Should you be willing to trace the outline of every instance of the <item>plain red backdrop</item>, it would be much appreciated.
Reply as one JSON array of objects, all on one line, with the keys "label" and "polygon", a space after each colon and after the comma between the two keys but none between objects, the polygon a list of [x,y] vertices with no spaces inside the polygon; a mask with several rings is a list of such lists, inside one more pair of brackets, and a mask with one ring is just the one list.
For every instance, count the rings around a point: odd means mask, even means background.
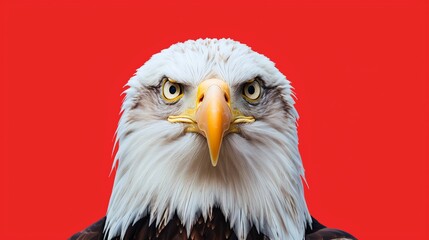
[{"label": "plain red backdrop", "polygon": [[419,0],[285,1],[160,1],[61,1],[9,1],[1,3],[1,155],[0,239],[64,239],[105,215],[115,174],[109,177],[112,161],[113,138],[119,115],[123,86],[132,75],[151,55],[179,41],[209,37],[216,38],[229,37],[247,44],[272,59],[293,84],[297,97],[297,108],[300,114],[299,127],[300,147],[309,187],[306,196],[311,213],[327,225],[349,231],[361,239],[428,239],[428,101],[428,3]]}]

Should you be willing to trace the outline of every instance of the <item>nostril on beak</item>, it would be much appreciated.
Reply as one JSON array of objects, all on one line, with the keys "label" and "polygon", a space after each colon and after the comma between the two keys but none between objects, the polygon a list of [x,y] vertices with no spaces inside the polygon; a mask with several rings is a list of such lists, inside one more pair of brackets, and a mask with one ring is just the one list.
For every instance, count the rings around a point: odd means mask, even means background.
[{"label": "nostril on beak", "polygon": [[224,97],[226,102],[229,103],[229,99],[226,93],[225,92]]},{"label": "nostril on beak", "polygon": [[[204,99],[204,94],[202,94],[198,101],[198,103],[201,103]],[[228,103],[229,103],[229,99],[226,93],[225,92],[224,97],[225,101]]]}]

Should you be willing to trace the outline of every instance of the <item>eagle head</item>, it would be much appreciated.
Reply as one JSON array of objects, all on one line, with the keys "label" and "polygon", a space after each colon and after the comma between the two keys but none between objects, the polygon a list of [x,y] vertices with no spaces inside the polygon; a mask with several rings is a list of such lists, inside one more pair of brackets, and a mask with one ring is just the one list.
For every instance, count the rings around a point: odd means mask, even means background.
[{"label": "eagle head", "polygon": [[245,239],[251,226],[271,239],[302,239],[306,226],[311,220],[304,197],[302,180],[304,172],[299,152],[296,122],[298,115],[295,109],[290,83],[268,58],[252,50],[247,46],[231,39],[198,39],[175,44],[151,57],[128,82],[117,132],[118,149],[114,164],[117,168],[115,180],[109,204],[105,229],[109,234],[109,238],[119,235],[124,236],[127,227],[145,216],[150,216],[150,221],[158,226],[167,222],[177,213],[188,234],[197,217],[202,215],[207,220],[214,206],[220,209],[239,239]]}]

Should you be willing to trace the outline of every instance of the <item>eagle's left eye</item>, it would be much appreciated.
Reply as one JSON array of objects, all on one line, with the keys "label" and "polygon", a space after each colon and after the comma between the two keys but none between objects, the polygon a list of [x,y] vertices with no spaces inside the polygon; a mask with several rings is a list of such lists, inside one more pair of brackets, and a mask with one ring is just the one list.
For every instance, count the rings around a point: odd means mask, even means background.
[{"label": "eagle's left eye", "polygon": [[168,102],[175,102],[183,96],[183,86],[180,84],[168,78],[167,78],[163,80],[162,87],[162,95],[165,101],[166,100]]},{"label": "eagle's left eye", "polygon": [[249,82],[248,82],[245,84],[243,86],[242,94],[245,99],[249,102],[253,102],[257,101],[260,97],[262,92],[261,90],[261,86],[258,80],[253,80]]}]

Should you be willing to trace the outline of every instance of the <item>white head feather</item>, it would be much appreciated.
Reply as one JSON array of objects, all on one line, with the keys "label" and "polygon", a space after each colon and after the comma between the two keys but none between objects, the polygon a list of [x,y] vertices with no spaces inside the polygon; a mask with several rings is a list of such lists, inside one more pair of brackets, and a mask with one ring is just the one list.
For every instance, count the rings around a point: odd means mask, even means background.
[{"label": "white head feather", "polygon": [[[271,239],[303,239],[306,225],[311,221],[304,197],[302,180],[304,172],[298,149],[298,142],[296,124],[297,114],[292,96],[290,83],[268,58],[251,50],[248,46],[229,39],[200,39],[198,40],[175,44],[155,55],[140,68],[135,75],[129,80],[117,133],[119,146],[114,165],[118,162],[117,172],[107,214],[106,230],[109,234],[109,239],[120,234],[123,236],[128,226],[148,214],[157,225],[170,220],[176,212],[188,232],[201,213],[205,219],[213,207],[219,207],[230,222],[233,229],[239,239],[245,239],[252,225]],[[179,114],[195,104],[196,88],[201,81],[214,77],[224,80],[231,88],[231,100],[242,113],[256,117],[256,122],[240,125],[240,134],[232,133],[224,137],[217,167],[212,167],[206,140],[202,135],[194,133],[186,133],[184,124],[167,122],[167,117],[174,114]],[[188,90],[180,101],[173,105],[165,104],[160,96],[159,84],[164,75],[189,86]],[[241,84],[258,76],[263,80],[267,90],[260,103],[256,105],[247,104],[241,97],[241,91],[237,90]]]}]

